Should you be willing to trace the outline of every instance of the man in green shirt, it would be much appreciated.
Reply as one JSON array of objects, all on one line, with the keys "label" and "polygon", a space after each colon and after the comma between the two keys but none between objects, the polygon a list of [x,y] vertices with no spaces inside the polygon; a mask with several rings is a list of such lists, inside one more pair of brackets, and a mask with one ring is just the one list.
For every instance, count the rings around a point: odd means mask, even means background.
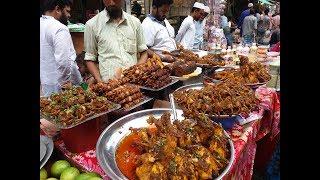
[{"label": "man in green shirt", "polygon": [[[124,69],[139,63],[145,62],[148,58],[147,49],[141,24],[137,18],[123,11],[121,7],[122,7],[123,0],[104,0],[105,9],[88,21],[87,21],[84,34],[84,45],[86,53],[85,56],[86,64],[90,72],[97,82],[107,81],[108,80],[119,76],[119,72]],[[99,61],[99,68],[97,67],[96,62]],[[140,59],[138,60],[138,55],[140,55]]]}]

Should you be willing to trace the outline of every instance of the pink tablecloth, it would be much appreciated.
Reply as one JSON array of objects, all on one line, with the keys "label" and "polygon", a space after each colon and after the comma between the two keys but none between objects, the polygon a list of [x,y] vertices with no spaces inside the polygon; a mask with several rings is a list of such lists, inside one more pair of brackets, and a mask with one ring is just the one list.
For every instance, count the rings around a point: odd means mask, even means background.
[{"label": "pink tablecloth", "polygon": [[[261,104],[265,110],[260,112],[262,116],[262,119],[251,122],[241,126],[237,124],[228,132],[233,140],[235,149],[235,159],[230,171],[224,179],[239,179],[237,180],[246,179],[251,179],[252,174],[256,150],[256,141],[257,141],[265,136],[269,133],[271,133],[271,138],[274,138],[280,131],[279,127],[280,119],[280,104],[278,96],[274,89],[263,87],[257,89],[256,93],[259,99],[262,101]],[[94,149],[89,151],[77,154],[70,153],[66,148],[62,140],[56,140],[55,143],[56,148],[60,150],[65,156],[69,161],[79,168],[85,171],[91,171],[96,172],[102,175],[105,179],[109,179],[105,174],[97,162],[95,151]]]}]

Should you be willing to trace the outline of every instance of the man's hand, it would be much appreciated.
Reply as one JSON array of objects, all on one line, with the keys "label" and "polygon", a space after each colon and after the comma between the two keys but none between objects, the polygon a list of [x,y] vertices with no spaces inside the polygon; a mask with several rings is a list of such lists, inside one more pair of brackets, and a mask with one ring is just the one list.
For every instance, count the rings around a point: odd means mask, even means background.
[{"label": "man's hand", "polygon": [[95,79],[97,82],[97,83],[102,82],[103,82],[102,78],[101,77],[100,72],[95,62],[93,61],[86,61],[86,65],[89,71]]},{"label": "man's hand", "polygon": [[115,72],[114,78],[119,79],[121,78],[122,72],[122,68],[117,68]]},{"label": "man's hand", "polygon": [[62,90],[63,89],[71,89],[72,87],[72,83],[69,81],[65,82],[61,85]]}]

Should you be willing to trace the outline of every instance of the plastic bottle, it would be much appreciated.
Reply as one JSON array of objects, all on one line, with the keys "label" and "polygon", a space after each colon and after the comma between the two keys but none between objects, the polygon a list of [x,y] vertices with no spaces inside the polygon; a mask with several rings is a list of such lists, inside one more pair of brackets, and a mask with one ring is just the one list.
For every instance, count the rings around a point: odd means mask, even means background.
[{"label": "plastic bottle", "polygon": [[230,55],[231,57],[232,53],[231,46],[228,46],[227,53],[227,55]]},{"label": "plastic bottle", "polygon": [[247,43],[243,49],[242,48],[242,53],[248,55],[250,51],[250,47],[249,49],[248,45]]},{"label": "plastic bottle", "polygon": [[254,54],[255,55],[257,51],[258,47],[257,48],[256,43],[252,43],[252,46],[250,48],[250,53]]},{"label": "plastic bottle", "polygon": [[243,49],[243,47],[241,43],[237,48],[236,52],[238,53],[236,54],[241,54]]}]

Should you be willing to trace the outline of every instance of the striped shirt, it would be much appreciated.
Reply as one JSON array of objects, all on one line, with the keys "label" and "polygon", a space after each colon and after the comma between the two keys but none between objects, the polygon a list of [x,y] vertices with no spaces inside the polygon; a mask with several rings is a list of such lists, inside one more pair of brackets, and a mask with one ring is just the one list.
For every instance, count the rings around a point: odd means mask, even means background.
[{"label": "striped shirt", "polygon": [[84,35],[84,45],[86,53],[84,60],[99,61],[99,68],[101,76],[104,81],[113,78],[117,69],[120,68],[127,68],[136,64],[137,62],[137,54],[146,50],[147,49],[141,24],[139,20],[135,16],[130,15],[123,11],[122,19],[119,24],[112,22],[106,10],[104,10],[98,14],[87,22],[86,25]]}]

